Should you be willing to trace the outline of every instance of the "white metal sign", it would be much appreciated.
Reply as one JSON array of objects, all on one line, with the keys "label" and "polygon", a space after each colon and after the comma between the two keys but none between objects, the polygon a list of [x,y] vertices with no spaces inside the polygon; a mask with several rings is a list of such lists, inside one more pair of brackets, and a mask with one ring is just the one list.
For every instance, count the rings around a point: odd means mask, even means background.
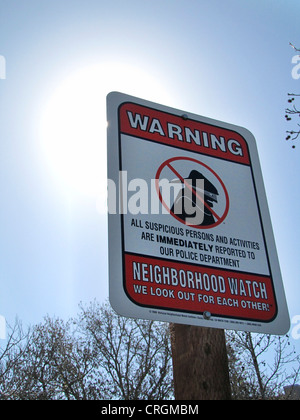
[{"label": "white metal sign", "polygon": [[113,92],[107,97],[108,109],[109,264],[111,304],[119,314],[126,316],[217,328],[280,334],[286,333],[289,328],[289,318],[258,157],[255,140],[251,133],[243,128],[146,101],[119,93]]}]

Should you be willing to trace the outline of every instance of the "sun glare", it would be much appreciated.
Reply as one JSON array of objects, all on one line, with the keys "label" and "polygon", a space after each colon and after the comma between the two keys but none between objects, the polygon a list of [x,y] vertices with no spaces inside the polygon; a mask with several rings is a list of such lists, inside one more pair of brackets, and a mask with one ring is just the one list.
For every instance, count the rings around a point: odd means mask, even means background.
[{"label": "sun glare", "polygon": [[117,91],[156,101],[167,101],[168,97],[161,83],[145,72],[135,67],[121,65],[117,64],[100,64],[84,68],[71,75],[57,87],[44,110],[41,121],[41,136],[44,152],[47,162],[60,185],[71,191],[97,197],[106,195],[106,95],[111,91]]}]

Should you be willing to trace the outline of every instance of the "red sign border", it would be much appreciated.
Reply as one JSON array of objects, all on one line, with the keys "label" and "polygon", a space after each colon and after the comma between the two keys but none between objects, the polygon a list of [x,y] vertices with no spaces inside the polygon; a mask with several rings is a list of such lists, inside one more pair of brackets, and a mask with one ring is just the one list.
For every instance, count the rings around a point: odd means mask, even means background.
[{"label": "red sign border", "polygon": [[[246,145],[248,162],[241,162],[231,159],[231,162],[249,166],[251,170],[254,190],[255,190],[256,202],[258,209],[266,253],[268,265],[276,309],[274,312],[274,317],[267,321],[258,321],[262,323],[270,323],[277,317],[278,311],[278,305],[274,285],[271,267],[262,220],[261,212],[259,204],[256,186],[254,178],[249,149],[246,140],[239,133],[235,132],[238,136],[242,138]],[[122,158],[121,135],[126,134],[138,137],[134,134],[121,130],[121,111],[125,105],[132,105],[144,108],[145,109],[154,111],[158,113],[162,113],[180,119],[180,116],[153,108],[128,101],[123,101],[118,108],[118,121],[119,165],[119,169],[122,170]],[[121,224],[122,246],[123,276],[123,288],[128,298],[135,304],[142,307],[146,307],[138,303],[132,299],[126,288],[126,263],[125,261],[127,252],[125,251],[124,230],[124,225],[123,214],[121,214]],[[176,145],[166,144],[170,147],[187,150],[202,155],[208,155],[218,159],[229,160],[221,156],[212,155],[205,151],[201,151],[192,150]],[[229,316],[224,316],[215,314],[215,316],[220,318],[239,319],[246,321],[254,322],[258,320],[251,318],[245,318]],[[159,306],[160,307],[153,306],[153,308],[169,311],[180,312],[185,312],[193,314],[193,312],[167,308]],[[209,127],[220,128],[234,133],[234,131],[212,124],[202,123]],[[144,141],[152,141],[157,142],[157,141],[144,137],[140,137]],[[200,267],[212,269],[212,267],[203,265],[198,265]],[[237,274],[245,274],[245,272],[237,272]],[[198,123],[200,122],[196,120],[190,120]],[[167,143],[159,141],[162,145]],[[163,259],[166,261],[174,261],[172,260]],[[161,258],[153,257],[159,260]],[[197,312],[200,316],[202,313]],[[226,269],[221,269],[226,272]],[[144,257],[149,258],[149,256],[145,256]],[[140,254],[138,255],[142,256],[144,255]]]}]

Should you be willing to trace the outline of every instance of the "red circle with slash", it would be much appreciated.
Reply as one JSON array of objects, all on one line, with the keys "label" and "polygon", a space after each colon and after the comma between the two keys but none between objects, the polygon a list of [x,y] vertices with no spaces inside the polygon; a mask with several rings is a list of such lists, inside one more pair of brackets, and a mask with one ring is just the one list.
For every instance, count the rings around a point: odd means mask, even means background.
[{"label": "red circle with slash", "polygon": [[[182,223],[187,224],[183,220],[174,213],[166,203],[162,196],[159,185],[159,182],[162,171],[167,168],[173,172],[178,179],[188,188],[192,191],[203,204],[212,214],[216,221],[212,224],[203,226],[201,225],[193,225],[189,224],[188,226],[195,228],[202,229],[209,229],[215,227],[219,225],[224,221],[228,214],[229,210],[229,196],[226,188],[222,180],[218,174],[214,170],[204,163],[200,161],[193,158],[185,157],[176,157],[166,160],[158,169],[155,179],[156,190],[160,200],[162,204],[171,215],[176,219]],[[183,160],[192,162],[200,165],[210,172],[217,180],[221,186],[224,193],[226,203],[224,212],[220,215],[215,212],[204,200],[197,192],[178,172],[171,163],[178,161],[183,161]]]}]

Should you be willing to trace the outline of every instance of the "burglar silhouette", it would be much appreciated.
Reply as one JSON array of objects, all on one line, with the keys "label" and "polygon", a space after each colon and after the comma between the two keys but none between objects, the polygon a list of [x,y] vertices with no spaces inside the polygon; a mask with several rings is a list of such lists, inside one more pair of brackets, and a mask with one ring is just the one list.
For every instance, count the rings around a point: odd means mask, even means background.
[{"label": "burglar silhouette", "polygon": [[[186,180],[192,188],[192,192],[180,179],[173,180],[172,183],[182,183],[182,187],[177,196],[171,209],[171,212],[181,219],[184,223],[187,219],[192,220],[194,217],[197,221],[196,212],[200,212],[204,213],[202,222],[194,225],[203,226],[208,226],[213,224],[216,222],[210,208],[213,208],[214,202],[217,203],[218,190],[215,187],[203,174],[195,170],[192,170],[189,176]],[[199,181],[197,184],[197,180],[204,180],[204,189],[199,188]],[[207,205],[204,205],[200,199],[201,197]],[[197,208],[194,212],[190,210]]]}]

